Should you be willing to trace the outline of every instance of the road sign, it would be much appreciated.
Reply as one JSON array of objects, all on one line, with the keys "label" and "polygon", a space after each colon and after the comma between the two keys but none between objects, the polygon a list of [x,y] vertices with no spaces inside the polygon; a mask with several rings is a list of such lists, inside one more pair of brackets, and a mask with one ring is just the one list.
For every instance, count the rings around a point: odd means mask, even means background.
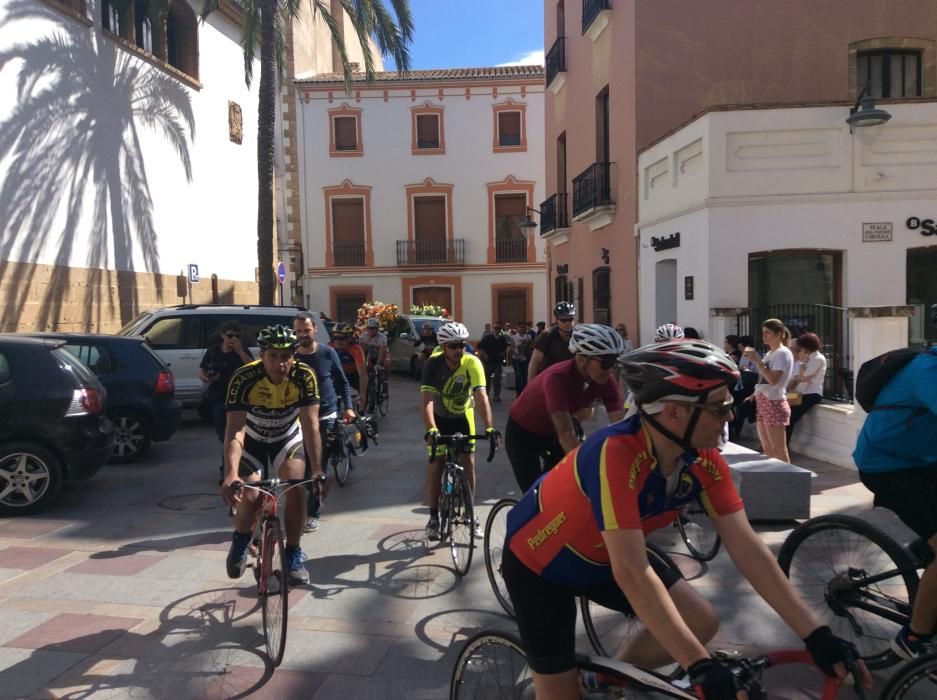
[{"label": "road sign", "polygon": [[277,276],[280,284],[284,284],[286,277],[286,269],[284,264],[282,261],[278,263],[277,270]]},{"label": "road sign", "polygon": [[199,282],[199,269],[197,264],[188,264],[188,272],[189,282],[194,284]]}]

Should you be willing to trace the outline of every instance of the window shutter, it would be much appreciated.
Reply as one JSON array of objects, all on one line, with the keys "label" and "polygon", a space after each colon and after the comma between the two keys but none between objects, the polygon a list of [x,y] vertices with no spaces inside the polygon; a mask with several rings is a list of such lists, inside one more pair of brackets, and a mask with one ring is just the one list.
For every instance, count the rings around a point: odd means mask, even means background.
[{"label": "window shutter", "polygon": [[434,197],[414,197],[414,222],[415,226],[414,235],[417,240],[446,240],[446,204],[445,197]]},{"label": "window shutter", "polygon": [[503,146],[520,145],[521,141],[521,114],[517,111],[507,111],[498,113],[499,135],[499,145]]},{"label": "window shutter", "polygon": [[439,117],[434,114],[426,114],[424,115],[417,115],[417,134],[418,148],[439,148]]},{"label": "window shutter", "polygon": [[333,119],[335,142],[335,148],[340,151],[351,150],[357,150],[358,146],[357,141],[357,129],[355,117],[334,117]]},{"label": "window shutter", "polygon": [[337,242],[363,242],[365,238],[363,200],[359,198],[341,198],[332,200],[332,228],[333,240]]}]

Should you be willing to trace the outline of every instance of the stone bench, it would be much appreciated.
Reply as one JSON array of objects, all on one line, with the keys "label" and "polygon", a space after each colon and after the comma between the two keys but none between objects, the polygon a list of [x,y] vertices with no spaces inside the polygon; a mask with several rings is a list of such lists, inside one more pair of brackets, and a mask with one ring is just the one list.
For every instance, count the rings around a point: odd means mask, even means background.
[{"label": "stone bench", "polygon": [[761,454],[738,444],[729,442],[722,449],[722,454],[732,471],[735,484],[744,502],[747,516],[752,521],[805,519],[810,517],[811,483],[813,472],[807,469],[783,462],[774,458],[766,458]]}]

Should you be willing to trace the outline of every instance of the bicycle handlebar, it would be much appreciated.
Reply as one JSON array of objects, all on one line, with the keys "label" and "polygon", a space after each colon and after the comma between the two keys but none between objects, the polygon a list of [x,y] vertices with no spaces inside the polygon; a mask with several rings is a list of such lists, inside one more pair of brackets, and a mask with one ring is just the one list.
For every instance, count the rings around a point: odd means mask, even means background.
[{"label": "bicycle handlebar", "polygon": [[431,434],[431,456],[430,461],[434,461],[437,456],[437,452],[439,444],[454,444],[458,445],[473,440],[489,440],[489,453],[486,461],[490,463],[493,461],[497,448],[497,430],[493,433],[489,434],[468,434],[456,433],[449,435],[445,435],[438,433]]},{"label": "bicycle handlebar", "polygon": [[322,484],[328,479],[325,473],[311,479],[285,479],[275,478],[248,482],[236,481],[231,484],[232,491],[236,493],[243,488],[251,488],[271,492],[282,486],[291,487],[308,483],[312,483],[315,489],[321,489]]},{"label": "bicycle handlebar", "polygon": [[[809,652],[805,649],[787,649],[769,652],[759,656],[745,658],[715,657],[725,662],[735,675],[741,689],[750,691],[754,685],[758,684],[761,673],[772,666],[790,664],[802,664],[816,666]],[[844,680],[824,675],[824,684],[820,700],[833,700],[837,697],[840,687],[845,683],[851,684],[853,689],[861,700],[866,698],[857,661],[847,662],[847,676]]]}]

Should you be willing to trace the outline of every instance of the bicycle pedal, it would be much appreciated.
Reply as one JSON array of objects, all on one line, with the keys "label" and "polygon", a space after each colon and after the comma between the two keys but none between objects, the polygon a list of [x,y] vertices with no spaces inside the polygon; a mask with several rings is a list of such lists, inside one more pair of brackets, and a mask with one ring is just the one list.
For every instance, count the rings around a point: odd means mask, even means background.
[{"label": "bicycle pedal", "polygon": [[741,657],[742,655],[741,651],[730,649],[715,649],[712,653],[713,658],[725,662],[732,661]]}]

